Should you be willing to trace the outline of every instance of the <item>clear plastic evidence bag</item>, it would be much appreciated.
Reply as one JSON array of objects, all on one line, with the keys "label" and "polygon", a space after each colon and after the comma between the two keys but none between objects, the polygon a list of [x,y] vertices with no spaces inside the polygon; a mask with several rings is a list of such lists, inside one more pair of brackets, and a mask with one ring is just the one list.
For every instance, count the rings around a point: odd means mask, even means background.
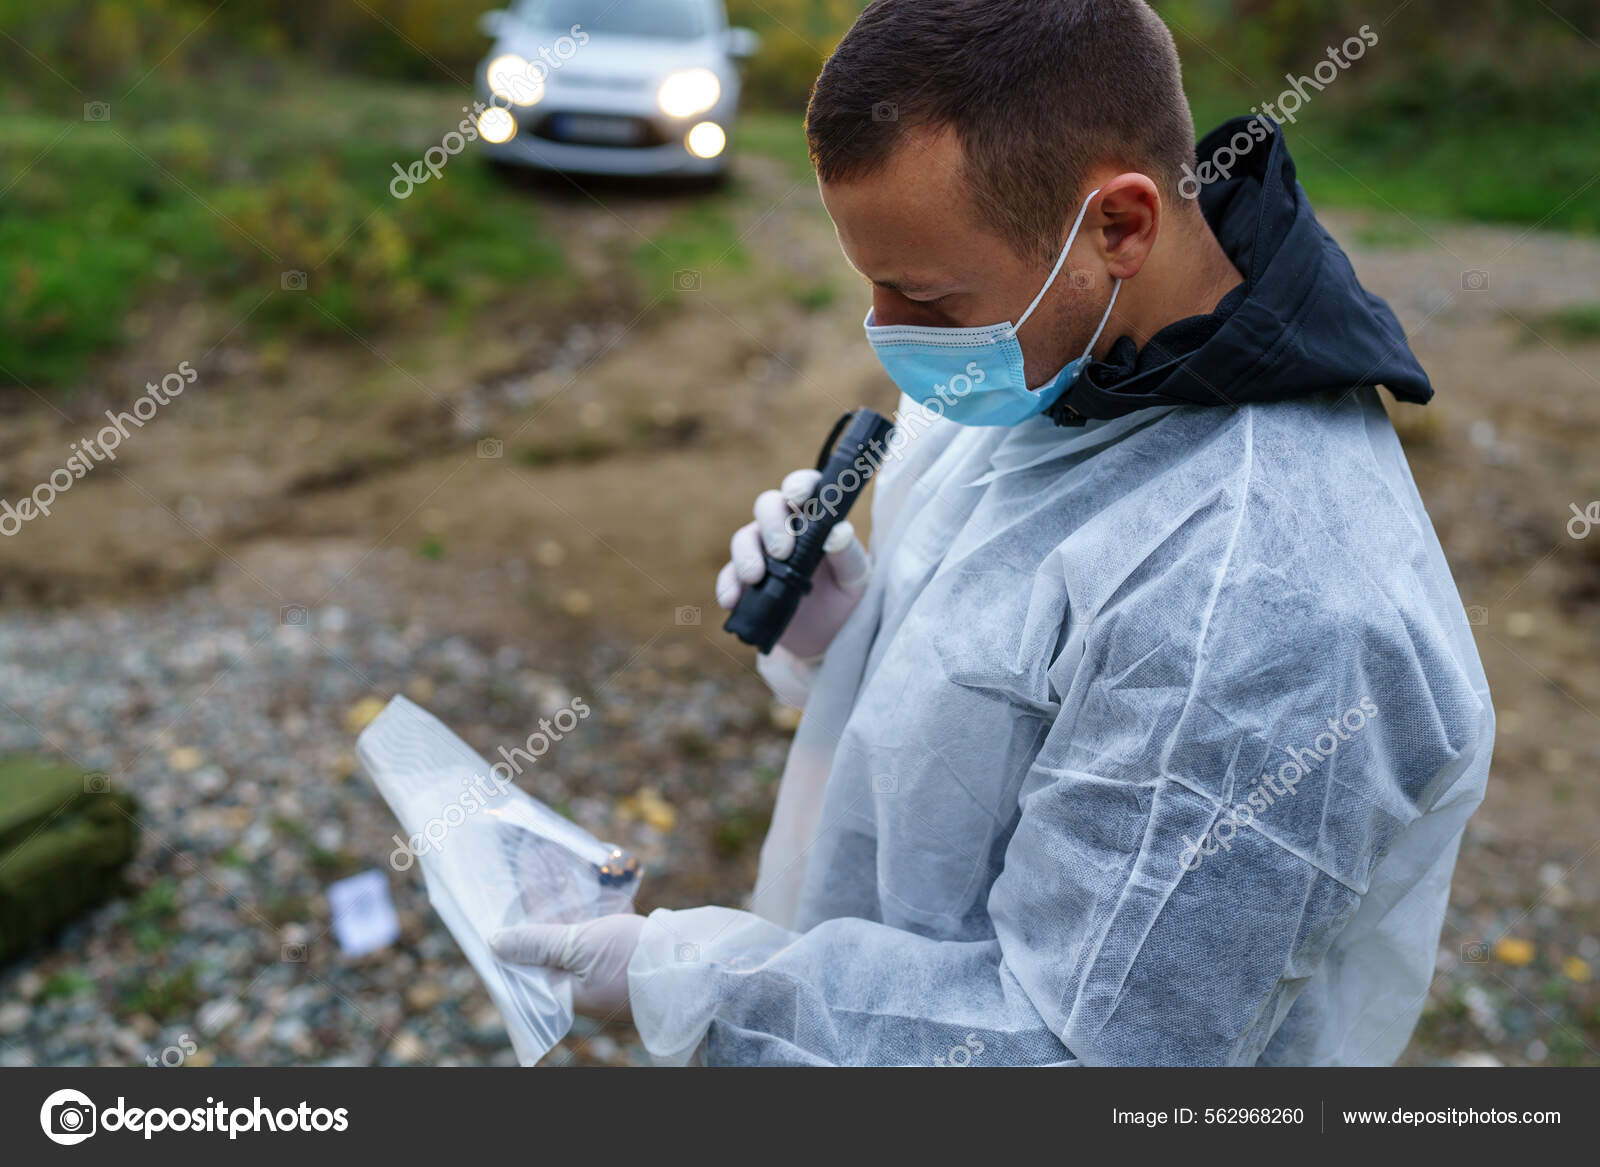
[{"label": "clear plastic evidence bag", "polygon": [[404,697],[396,697],[361,734],[356,745],[357,758],[400,822],[405,838],[390,860],[399,869],[420,863],[430,900],[486,986],[502,1016],[520,1063],[532,1066],[568,1033],[574,1019],[569,974],[502,962],[491,951],[488,938],[499,928],[521,923],[573,922],[631,909],[640,867],[630,855],[602,841],[492,772],[487,762],[436,718]]}]

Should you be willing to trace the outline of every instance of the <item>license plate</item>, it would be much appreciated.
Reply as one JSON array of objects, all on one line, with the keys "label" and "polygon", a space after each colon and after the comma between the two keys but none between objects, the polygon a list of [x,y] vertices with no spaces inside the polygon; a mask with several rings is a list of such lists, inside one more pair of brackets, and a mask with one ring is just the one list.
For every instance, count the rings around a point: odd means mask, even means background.
[{"label": "license plate", "polygon": [[632,145],[639,140],[639,126],[630,119],[590,115],[558,115],[552,122],[556,136],[569,140],[618,145]]}]

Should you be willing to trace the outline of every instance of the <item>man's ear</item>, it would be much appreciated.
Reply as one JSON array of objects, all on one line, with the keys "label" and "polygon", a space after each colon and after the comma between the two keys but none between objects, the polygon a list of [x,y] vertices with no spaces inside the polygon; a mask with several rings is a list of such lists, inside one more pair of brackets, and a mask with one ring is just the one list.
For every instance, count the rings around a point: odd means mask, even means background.
[{"label": "man's ear", "polygon": [[1162,205],[1156,184],[1146,175],[1134,171],[1119,174],[1101,185],[1097,211],[1097,239],[1111,277],[1128,280],[1139,272],[1153,247],[1161,226]]}]

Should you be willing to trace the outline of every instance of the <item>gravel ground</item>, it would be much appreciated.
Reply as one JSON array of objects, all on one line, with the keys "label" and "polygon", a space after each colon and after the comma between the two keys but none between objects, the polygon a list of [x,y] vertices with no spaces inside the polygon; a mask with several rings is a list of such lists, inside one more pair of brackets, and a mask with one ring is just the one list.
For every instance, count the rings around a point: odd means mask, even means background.
[{"label": "gravel ground", "polygon": [[[214,591],[198,590],[152,608],[10,615],[0,622],[0,752],[37,751],[70,757],[138,797],[143,838],[127,896],[87,915],[46,947],[0,971],[0,1064],[515,1064],[499,1015],[427,901],[418,874],[386,868],[395,822],[351,756],[354,733],[396,691],[427,705],[484,753],[523,740],[536,720],[583,696],[598,713],[529,771],[522,784],[596,833],[631,848],[648,865],[640,905],[736,902],[748,887],[785,746],[782,717],[752,678],[706,679],[671,647],[598,644],[583,669],[559,676],[540,670],[540,647],[492,649],[377,609],[321,608],[294,625],[275,612],[229,610]],[[1407,1062],[1473,1064],[1595,1061],[1583,1030],[1596,1003],[1587,968],[1600,957],[1600,942],[1574,918],[1570,873],[1547,861],[1528,889],[1515,876],[1527,849],[1479,817],[1468,831],[1463,865],[1501,864],[1497,879],[1459,880],[1429,1007]],[[403,928],[395,946],[357,960],[344,956],[330,934],[326,889],[333,880],[374,867],[386,872]],[[630,1026],[599,1028],[579,1017],[577,1030],[546,1064],[647,1064]],[[1591,901],[1594,881],[1578,876],[1577,899]]]},{"label": "gravel ground", "polygon": [[[278,612],[226,612],[209,592],[197,591],[144,610],[9,615],[0,622],[0,753],[35,751],[66,756],[136,795],[143,837],[127,895],[74,924],[50,945],[0,971],[0,1065],[167,1064],[515,1064],[502,1025],[483,988],[428,904],[419,874],[388,871],[395,821],[351,755],[354,733],[397,691],[426,705],[484,753],[525,739],[538,718],[584,696],[597,712],[525,776],[523,785],[601,836],[631,848],[647,863],[640,906],[673,894],[733,902],[748,884],[784,746],[757,684],[696,679],[627,645],[597,645],[581,676],[540,672],[537,648],[492,650],[423,626],[333,607],[312,612],[304,625],[282,623]],[[345,958],[328,930],[327,885],[369,867],[386,871],[403,928],[395,946],[360,959]],[[630,1026],[602,1032],[581,1017],[574,1035],[546,1064],[647,1062]]]}]

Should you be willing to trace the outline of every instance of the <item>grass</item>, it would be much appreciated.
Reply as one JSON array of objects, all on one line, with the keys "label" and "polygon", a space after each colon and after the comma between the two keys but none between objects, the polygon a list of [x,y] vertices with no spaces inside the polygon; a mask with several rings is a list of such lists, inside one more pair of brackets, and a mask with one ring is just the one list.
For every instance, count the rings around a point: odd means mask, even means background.
[{"label": "grass", "polygon": [[0,280],[12,293],[0,301],[0,371],[27,385],[61,387],[81,377],[93,357],[136,336],[152,322],[135,307],[170,305],[194,295],[224,298],[254,338],[333,336],[401,325],[430,304],[445,304],[463,315],[519,288],[556,300],[575,289],[558,242],[541,229],[538,207],[497,179],[470,149],[449,159],[440,175],[397,199],[390,190],[394,164],[407,168],[461,119],[458,96],[449,92],[285,74],[274,84],[252,87],[176,86],[151,79],[135,102],[113,105],[111,121],[95,122],[33,110],[12,94],[0,124],[0,172],[11,180],[0,206]]},{"label": "grass", "polygon": [[1591,302],[1569,306],[1555,311],[1519,319],[1527,334],[1526,339],[1531,342],[1539,340],[1564,342],[1576,344],[1600,344],[1600,303]]},{"label": "grass", "polygon": [[47,979],[41,990],[41,997],[45,1000],[56,1000],[69,999],[94,988],[94,980],[81,970],[68,969],[54,974]]},{"label": "grass", "polygon": [[193,964],[185,964],[171,971],[144,971],[126,978],[122,984],[121,1007],[127,1014],[144,1013],[159,1021],[188,1016],[203,1002],[198,985],[199,968]]},{"label": "grass", "polygon": [[783,163],[794,181],[810,183],[814,180],[803,127],[803,118],[797,113],[778,113],[761,111],[747,114],[741,118],[738,134],[738,144],[741,149],[774,158]]},{"label": "grass", "polygon": [[665,228],[633,250],[633,263],[647,301],[659,296],[670,302],[699,293],[716,280],[722,269],[747,270],[750,259],[740,240],[736,224],[724,199],[699,200],[676,211]]},{"label": "grass", "polygon": [[141,893],[128,909],[125,924],[141,951],[152,952],[164,949],[175,938],[178,925],[179,908],[177,883],[168,877],[154,882]]},{"label": "grass", "polygon": [[[1372,76],[1313,96],[1284,130],[1300,181],[1316,205],[1401,211],[1413,216],[1514,223],[1587,233],[1600,232],[1600,137],[1592,111],[1600,104],[1600,72],[1554,72],[1531,81],[1503,64],[1483,61],[1419,66],[1402,74]],[[1186,80],[1199,133],[1264,102],[1271,102],[1286,84],[1281,71],[1253,70],[1249,82],[1188,51]]]}]

